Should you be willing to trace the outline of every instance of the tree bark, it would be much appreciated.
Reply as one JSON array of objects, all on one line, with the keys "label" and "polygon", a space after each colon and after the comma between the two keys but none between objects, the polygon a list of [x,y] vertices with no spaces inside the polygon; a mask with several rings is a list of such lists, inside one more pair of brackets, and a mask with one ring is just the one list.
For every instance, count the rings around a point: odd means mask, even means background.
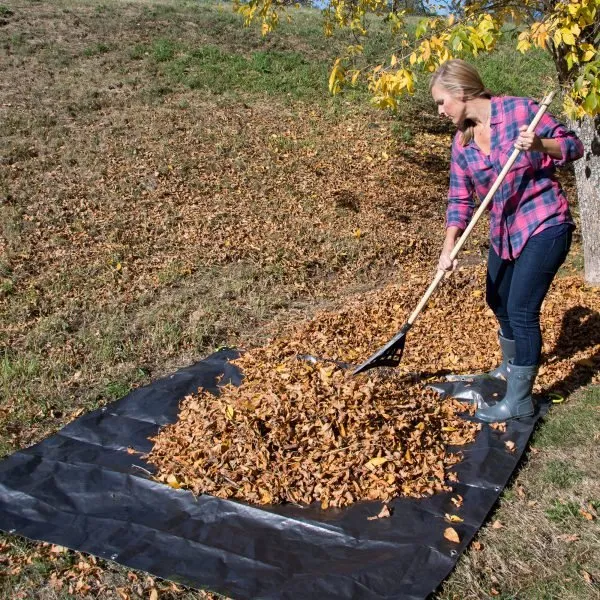
[{"label": "tree bark", "polygon": [[584,275],[586,283],[600,286],[600,115],[594,118],[587,116],[579,121],[570,123],[570,127],[575,131],[582,142],[585,150],[583,158],[574,163],[576,182],[580,211],[581,231],[583,240],[584,260]]}]

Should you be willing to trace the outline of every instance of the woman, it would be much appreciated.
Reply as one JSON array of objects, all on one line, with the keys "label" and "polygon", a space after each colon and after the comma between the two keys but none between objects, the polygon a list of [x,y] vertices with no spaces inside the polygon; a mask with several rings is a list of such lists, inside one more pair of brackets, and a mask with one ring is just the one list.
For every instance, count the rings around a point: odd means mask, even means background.
[{"label": "woman", "polygon": [[502,364],[486,375],[507,379],[506,396],[493,406],[480,408],[475,415],[485,422],[495,422],[530,416],[534,411],[531,393],[541,354],[540,308],[555,275],[569,251],[574,225],[564,192],[554,175],[556,168],[583,156],[583,147],[576,135],[546,113],[532,134],[526,131],[539,107],[527,98],[493,96],[484,86],[477,70],[462,60],[452,60],[443,64],[433,75],[430,90],[440,115],[451,119],[458,129],[452,145],[450,177],[445,239],[438,266],[440,270],[451,271],[456,267],[456,261],[450,261],[450,253],[472,216],[474,205],[474,194],[483,199],[515,148],[522,150],[493,199],[490,210],[490,243],[486,284],[486,300],[499,322],[499,340],[503,358]]}]

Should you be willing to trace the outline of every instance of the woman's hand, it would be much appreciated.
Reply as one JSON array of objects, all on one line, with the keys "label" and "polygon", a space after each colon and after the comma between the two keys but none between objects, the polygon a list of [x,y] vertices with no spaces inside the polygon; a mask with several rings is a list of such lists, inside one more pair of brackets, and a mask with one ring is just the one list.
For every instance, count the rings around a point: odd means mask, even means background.
[{"label": "woman's hand", "polygon": [[514,145],[515,148],[524,151],[534,151],[543,152],[544,148],[540,138],[533,132],[527,132],[528,126],[523,124],[519,129],[520,133]]},{"label": "woman's hand", "polygon": [[448,273],[454,270],[458,263],[458,259],[451,260],[450,256],[458,238],[460,237],[461,231],[457,226],[451,226],[447,228],[444,242],[438,263],[438,270],[444,271]]},{"label": "woman's hand", "polygon": [[438,269],[443,271],[448,272],[454,271],[458,263],[458,259],[451,260],[450,255],[451,251],[443,249],[439,259],[438,265]]}]

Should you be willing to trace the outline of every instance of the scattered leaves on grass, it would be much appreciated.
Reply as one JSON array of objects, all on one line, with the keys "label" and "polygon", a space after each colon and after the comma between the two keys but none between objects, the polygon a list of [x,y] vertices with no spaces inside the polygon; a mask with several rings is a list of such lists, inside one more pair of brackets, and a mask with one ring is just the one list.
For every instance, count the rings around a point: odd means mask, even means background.
[{"label": "scattered leaves on grass", "polygon": [[557,536],[558,538],[559,539],[567,543],[572,543],[580,540],[580,536],[576,534],[562,534]]},{"label": "scattered leaves on grass", "polygon": [[592,585],[596,582],[590,573],[582,569],[580,572],[584,580],[587,584]]},{"label": "scattered leaves on grass", "polygon": [[584,509],[585,508],[580,508],[579,512],[584,518],[585,519],[591,521],[595,519],[594,515],[590,512]]}]

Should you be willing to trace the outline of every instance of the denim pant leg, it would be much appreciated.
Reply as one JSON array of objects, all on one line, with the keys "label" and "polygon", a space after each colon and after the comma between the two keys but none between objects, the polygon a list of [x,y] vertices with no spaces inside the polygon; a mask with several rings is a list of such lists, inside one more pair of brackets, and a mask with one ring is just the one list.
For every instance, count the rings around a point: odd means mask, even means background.
[{"label": "denim pant leg", "polygon": [[494,313],[499,323],[500,331],[501,335],[508,339],[514,339],[513,333],[509,317],[508,306],[509,297],[514,268],[514,261],[506,260],[501,259],[490,244],[488,256],[487,272],[486,279],[486,301],[488,305]]},{"label": "denim pant leg", "polygon": [[516,353],[515,364],[519,366],[531,366],[539,364],[542,342],[540,326],[540,312],[542,303],[557,272],[564,261],[570,248],[572,236],[570,229],[557,237],[548,239],[541,233],[530,238],[519,256],[514,262],[507,307],[510,324],[516,344]]}]

